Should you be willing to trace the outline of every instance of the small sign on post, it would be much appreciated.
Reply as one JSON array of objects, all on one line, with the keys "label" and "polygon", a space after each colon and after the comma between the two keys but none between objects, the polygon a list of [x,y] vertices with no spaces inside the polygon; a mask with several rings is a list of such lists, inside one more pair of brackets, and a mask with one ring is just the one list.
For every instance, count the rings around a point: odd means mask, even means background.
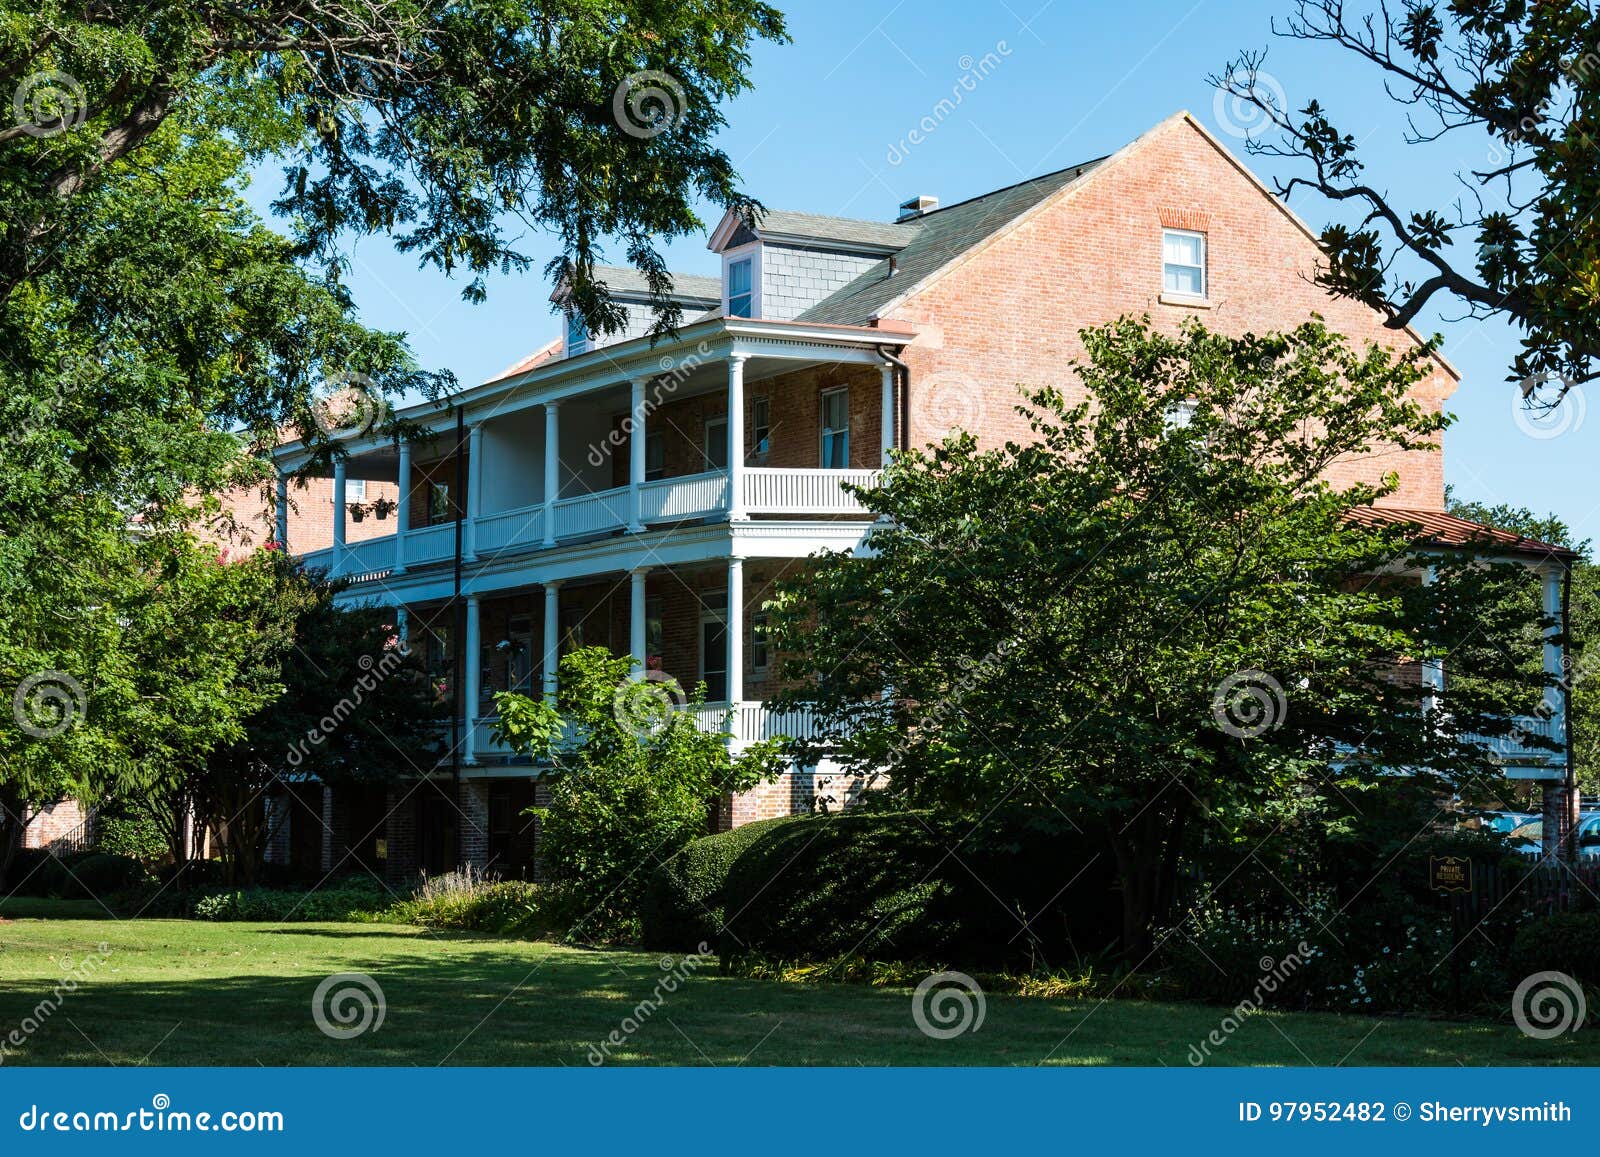
[{"label": "small sign on post", "polygon": [[1441,857],[1430,857],[1429,885],[1432,890],[1443,893],[1470,893],[1472,889],[1472,864],[1470,858],[1457,856],[1445,856]]}]

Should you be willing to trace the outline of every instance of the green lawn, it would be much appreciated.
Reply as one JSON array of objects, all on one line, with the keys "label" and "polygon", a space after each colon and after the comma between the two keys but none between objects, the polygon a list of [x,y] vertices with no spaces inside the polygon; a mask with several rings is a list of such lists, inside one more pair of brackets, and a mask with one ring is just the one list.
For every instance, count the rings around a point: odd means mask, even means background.
[{"label": "green lawn", "polygon": [[[9,1064],[348,1064],[585,1065],[591,1044],[604,1040],[653,991],[664,974],[657,957],[640,953],[580,951],[546,944],[433,934],[413,928],[342,924],[284,925],[25,918],[0,923],[0,1046],[69,969],[93,962],[82,981],[4,1061]],[[1188,1064],[1189,1048],[1219,1026],[1226,1010],[1196,1005],[1050,1000],[992,995],[981,1029],[945,1042],[928,1038],[914,1025],[909,991],[842,985],[794,985],[719,977],[708,967],[690,978],[612,1052],[612,1063],[693,1064]],[[1600,1063],[1600,1032],[1550,1042],[1529,1040],[1509,1026],[1270,1013],[1251,1018],[1214,1053],[1214,1064],[1387,1064]],[[313,1023],[310,1001],[319,980],[336,972],[368,972],[382,987],[388,1008],[381,1029],[347,1041],[329,1039]],[[10,903],[0,911],[20,917],[26,909]]]}]

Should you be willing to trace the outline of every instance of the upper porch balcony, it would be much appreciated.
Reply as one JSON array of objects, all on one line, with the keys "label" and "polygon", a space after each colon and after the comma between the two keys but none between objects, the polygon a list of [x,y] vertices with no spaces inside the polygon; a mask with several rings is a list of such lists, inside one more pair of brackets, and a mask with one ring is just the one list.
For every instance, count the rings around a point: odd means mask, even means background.
[{"label": "upper porch balcony", "polygon": [[[356,581],[384,578],[462,558],[468,564],[682,524],[760,519],[862,519],[868,514],[845,486],[870,484],[896,441],[898,381],[893,353],[910,335],[843,327],[813,327],[717,318],[685,329],[676,341],[652,347],[642,338],[539,366],[466,392],[450,407],[417,408],[400,416],[420,437],[369,434],[347,439],[333,470],[332,518],[289,518],[288,478],[305,450],[292,445],[281,452],[277,538],[311,565]],[[369,482],[387,483],[395,498],[376,509],[366,501]],[[352,519],[365,523],[353,537]]]}]

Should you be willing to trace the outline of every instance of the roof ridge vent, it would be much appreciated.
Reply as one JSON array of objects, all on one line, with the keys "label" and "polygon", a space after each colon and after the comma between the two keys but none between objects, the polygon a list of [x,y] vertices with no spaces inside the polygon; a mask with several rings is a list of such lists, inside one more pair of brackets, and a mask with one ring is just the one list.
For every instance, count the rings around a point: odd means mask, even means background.
[{"label": "roof ridge vent", "polygon": [[896,223],[902,223],[914,219],[937,209],[940,203],[936,196],[921,194],[913,197],[901,203]]}]

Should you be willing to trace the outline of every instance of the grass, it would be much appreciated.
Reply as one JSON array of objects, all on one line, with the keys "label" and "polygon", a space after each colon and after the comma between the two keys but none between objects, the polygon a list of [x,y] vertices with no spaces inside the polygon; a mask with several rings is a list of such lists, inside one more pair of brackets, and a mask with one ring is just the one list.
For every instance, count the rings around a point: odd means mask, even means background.
[{"label": "grass", "polygon": [[[585,1065],[591,1050],[655,994],[665,973],[656,956],[355,924],[221,924],[168,920],[15,919],[0,925],[0,1041],[8,1064],[103,1065]],[[1208,1006],[990,996],[982,1028],[950,1040],[932,1040],[915,1027],[909,991],[844,985],[795,985],[717,976],[709,963],[670,994],[611,1052],[610,1063],[656,1064],[1187,1065],[1190,1047],[1218,1028],[1227,1010]],[[1213,1064],[1291,1065],[1502,1064],[1600,1064],[1600,1033],[1584,1033],[1550,1042],[1528,1039],[1510,1025],[1298,1014],[1252,1016],[1213,1053]],[[381,1028],[350,1040],[329,1039],[312,1021],[312,996],[320,980],[337,972],[366,972],[379,982],[388,1005]],[[75,963],[83,978],[18,1046],[5,1037],[31,1016]],[[2,912],[20,918],[26,912],[11,900]]]}]

